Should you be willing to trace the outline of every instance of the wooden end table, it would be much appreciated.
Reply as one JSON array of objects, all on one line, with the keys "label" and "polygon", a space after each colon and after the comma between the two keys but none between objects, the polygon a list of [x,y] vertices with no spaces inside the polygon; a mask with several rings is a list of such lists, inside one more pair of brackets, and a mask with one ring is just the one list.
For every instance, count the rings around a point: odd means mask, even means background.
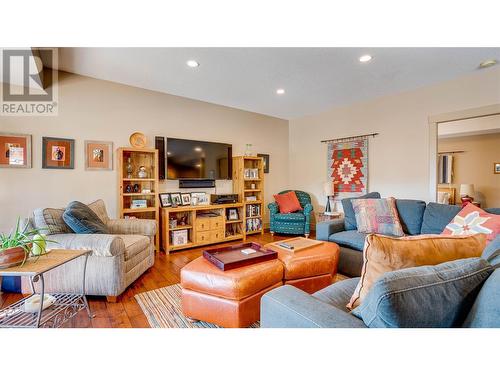
[{"label": "wooden end table", "polygon": [[[14,276],[29,277],[32,294],[8,306],[0,311],[0,328],[12,328],[16,327],[29,328],[56,328],[61,326],[83,309],[87,311],[89,318],[93,318],[85,294],[85,287],[87,260],[91,250],[63,250],[53,249],[45,255],[35,258],[29,258],[23,266],[17,266],[4,269],[0,269],[0,276]],[[82,275],[82,290],[81,294],[64,293],[50,293],[57,300],[49,307],[44,310],[42,302],[37,312],[26,312],[24,309],[24,304],[27,299],[36,294],[35,287],[35,283],[39,283],[41,301],[43,301],[45,296],[44,273],[83,256],[85,258]]]}]

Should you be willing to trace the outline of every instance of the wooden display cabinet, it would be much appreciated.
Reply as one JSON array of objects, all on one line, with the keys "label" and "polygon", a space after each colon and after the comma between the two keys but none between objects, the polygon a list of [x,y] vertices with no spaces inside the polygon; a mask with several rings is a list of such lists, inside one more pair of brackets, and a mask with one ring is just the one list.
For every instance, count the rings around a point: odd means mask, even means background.
[{"label": "wooden display cabinet", "polygon": [[[186,206],[161,208],[161,220],[162,248],[167,254],[172,251],[190,248],[199,246],[244,239],[245,235],[243,225],[243,204],[237,203],[235,204],[205,205],[195,206]],[[182,230],[187,230],[187,242],[183,244],[175,245],[172,242],[173,233]],[[238,219],[228,219],[230,209],[233,213],[236,209]],[[170,225],[171,219],[176,221],[175,228]]]},{"label": "wooden display cabinet", "polygon": [[[118,208],[120,218],[128,218],[149,219],[156,220],[158,231],[155,240],[155,246],[157,251],[159,251],[159,181],[158,158],[158,151],[154,149],[118,148],[117,152],[118,158],[118,181],[119,197]],[[146,202],[146,207],[134,207],[132,202],[141,200]],[[145,167],[146,177],[139,177],[139,169],[141,166]]]}]

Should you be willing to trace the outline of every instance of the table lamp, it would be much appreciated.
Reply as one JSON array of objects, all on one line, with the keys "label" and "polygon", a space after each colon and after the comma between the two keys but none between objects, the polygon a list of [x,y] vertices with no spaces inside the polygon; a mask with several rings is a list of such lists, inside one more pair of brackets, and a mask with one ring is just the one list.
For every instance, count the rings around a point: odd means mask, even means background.
[{"label": "table lamp", "polygon": [[473,196],[475,193],[474,184],[461,184],[460,187],[460,194],[462,203],[462,207],[466,206],[468,203],[472,203],[474,199]]},{"label": "table lamp", "polygon": [[326,196],[327,200],[327,201],[324,214],[326,214],[327,215],[332,213],[331,209],[330,200],[333,195],[334,197],[334,186],[333,181],[328,181],[330,182],[325,182],[323,185],[324,192]]}]

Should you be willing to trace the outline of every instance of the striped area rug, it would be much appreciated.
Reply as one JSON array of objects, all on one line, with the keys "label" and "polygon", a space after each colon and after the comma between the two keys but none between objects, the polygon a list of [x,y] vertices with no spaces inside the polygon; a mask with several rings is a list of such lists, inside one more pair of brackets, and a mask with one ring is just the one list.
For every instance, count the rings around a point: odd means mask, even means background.
[{"label": "striped area rug", "polygon": [[[173,285],[135,295],[135,298],[146,316],[151,327],[156,328],[222,328],[217,325],[202,321],[198,322],[191,322],[186,319],[182,313],[181,302],[181,287],[179,283]],[[254,323],[250,328],[258,328],[260,323]]]}]

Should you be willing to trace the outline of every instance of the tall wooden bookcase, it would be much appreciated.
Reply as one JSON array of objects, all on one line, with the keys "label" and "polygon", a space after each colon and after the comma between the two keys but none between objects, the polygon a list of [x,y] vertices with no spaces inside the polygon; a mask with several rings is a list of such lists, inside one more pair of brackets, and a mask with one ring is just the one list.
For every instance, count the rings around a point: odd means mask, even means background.
[{"label": "tall wooden bookcase", "polygon": [[[120,148],[117,150],[118,158],[118,179],[119,199],[118,206],[120,218],[133,217],[141,219],[151,219],[156,220],[157,226],[157,232],[155,240],[155,246],[157,251],[159,251],[159,235],[160,231],[159,220],[159,180],[158,151],[154,149]],[[134,200],[146,200],[146,207],[142,208],[133,208],[132,204]],[[140,166],[146,167],[146,178],[140,178],[138,174]],[[131,172],[129,172],[129,163],[131,167]]]},{"label": "tall wooden bookcase", "polygon": [[239,195],[239,199],[243,204],[243,222],[245,231],[245,235],[264,233],[263,219],[264,213],[264,167],[263,158],[259,157],[241,156],[237,156],[233,158],[233,192]]}]

